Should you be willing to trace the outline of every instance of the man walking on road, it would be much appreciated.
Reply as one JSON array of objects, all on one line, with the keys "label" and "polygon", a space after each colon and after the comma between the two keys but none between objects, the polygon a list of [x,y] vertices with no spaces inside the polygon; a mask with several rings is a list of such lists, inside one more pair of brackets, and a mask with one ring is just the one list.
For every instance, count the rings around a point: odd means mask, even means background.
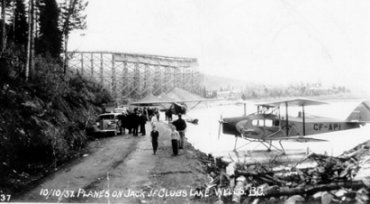
[{"label": "man walking on road", "polygon": [[172,123],[176,128],[176,129],[179,133],[180,137],[179,145],[179,149],[183,149],[184,143],[185,131],[187,127],[186,123],[182,118],[181,114],[179,114],[178,117],[178,119]]},{"label": "man walking on road", "polygon": [[176,130],[176,127],[174,125],[170,124],[171,132],[171,139],[172,145],[173,155],[176,156],[178,155],[178,150],[179,138],[180,138],[179,134]]},{"label": "man walking on road", "polygon": [[158,141],[159,133],[156,128],[156,125],[154,125],[153,124],[151,133],[152,143],[153,151],[153,155],[156,155],[156,153],[158,146]]}]

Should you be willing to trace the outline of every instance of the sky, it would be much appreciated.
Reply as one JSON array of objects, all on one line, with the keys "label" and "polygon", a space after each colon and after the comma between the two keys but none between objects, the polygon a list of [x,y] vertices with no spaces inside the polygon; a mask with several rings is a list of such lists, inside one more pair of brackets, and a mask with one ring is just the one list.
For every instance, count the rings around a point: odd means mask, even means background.
[{"label": "sky", "polygon": [[248,82],[283,85],[293,83],[320,82],[327,85],[344,85],[354,89],[367,90],[370,84],[370,1],[366,0],[353,1],[349,0],[103,0],[89,0],[87,11],[87,30],[72,32],[69,45],[70,49],[84,51],[111,51],[198,58],[200,72],[216,75],[242,79]]}]

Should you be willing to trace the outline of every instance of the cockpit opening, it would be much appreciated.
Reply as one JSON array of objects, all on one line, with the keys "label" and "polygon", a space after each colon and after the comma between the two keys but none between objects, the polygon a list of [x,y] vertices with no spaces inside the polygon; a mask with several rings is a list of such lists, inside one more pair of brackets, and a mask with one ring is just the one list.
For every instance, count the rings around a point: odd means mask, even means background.
[{"label": "cockpit opening", "polygon": [[256,119],[252,120],[252,125],[256,127],[270,127],[279,126],[279,120],[265,119]]}]

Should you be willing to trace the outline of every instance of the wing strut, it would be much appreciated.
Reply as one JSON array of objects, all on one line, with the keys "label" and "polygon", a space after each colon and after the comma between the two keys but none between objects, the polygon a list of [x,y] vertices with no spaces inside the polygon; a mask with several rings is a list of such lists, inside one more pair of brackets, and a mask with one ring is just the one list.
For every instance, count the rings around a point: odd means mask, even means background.
[{"label": "wing strut", "polygon": [[305,133],[305,112],[304,105],[302,105],[302,115],[303,129],[303,136],[307,135]]},{"label": "wing strut", "polygon": [[285,102],[286,114],[286,136],[289,136],[289,126],[288,121],[289,123],[288,116],[288,102]]},{"label": "wing strut", "polygon": [[235,135],[235,142],[234,147],[234,151],[236,151],[236,149],[238,137]]}]

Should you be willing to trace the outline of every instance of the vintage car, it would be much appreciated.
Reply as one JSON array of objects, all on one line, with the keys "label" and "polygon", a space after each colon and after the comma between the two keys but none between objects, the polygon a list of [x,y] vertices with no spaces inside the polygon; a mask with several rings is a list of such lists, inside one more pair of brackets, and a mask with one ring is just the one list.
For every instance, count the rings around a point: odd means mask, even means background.
[{"label": "vintage car", "polygon": [[111,134],[115,135],[120,134],[120,129],[121,123],[119,119],[119,115],[121,115],[121,113],[105,113],[100,115],[99,115],[97,119],[95,125],[94,123],[92,131],[91,133],[97,135],[95,134],[102,135]]},{"label": "vintage car", "polygon": [[122,105],[118,107],[113,109],[113,112],[116,113],[127,113],[127,112],[129,108],[128,106]]}]

